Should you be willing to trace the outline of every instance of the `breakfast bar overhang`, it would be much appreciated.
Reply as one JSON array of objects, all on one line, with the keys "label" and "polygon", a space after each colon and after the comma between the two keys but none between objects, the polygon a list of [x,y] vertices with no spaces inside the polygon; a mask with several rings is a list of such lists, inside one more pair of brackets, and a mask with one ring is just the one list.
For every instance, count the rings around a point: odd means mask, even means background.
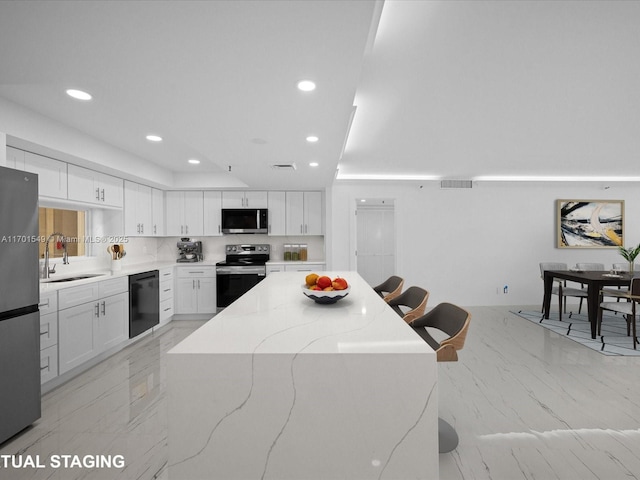
[{"label": "breakfast bar overhang", "polygon": [[304,272],[273,273],[170,351],[168,357],[169,479],[395,479],[438,479],[438,415],[437,366],[435,353],[372,289],[356,272],[331,272],[326,275],[345,277],[352,287],[344,299],[330,305],[317,304],[303,295]]}]

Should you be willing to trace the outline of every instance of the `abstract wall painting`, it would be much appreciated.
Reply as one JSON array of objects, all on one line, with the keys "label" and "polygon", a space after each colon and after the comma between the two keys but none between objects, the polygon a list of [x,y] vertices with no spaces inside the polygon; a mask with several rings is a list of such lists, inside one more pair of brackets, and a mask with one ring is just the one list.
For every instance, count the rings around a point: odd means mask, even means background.
[{"label": "abstract wall painting", "polygon": [[557,200],[557,230],[558,234],[557,241],[557,248],[615,248],[623,245],[624,225],[624,200]]}]

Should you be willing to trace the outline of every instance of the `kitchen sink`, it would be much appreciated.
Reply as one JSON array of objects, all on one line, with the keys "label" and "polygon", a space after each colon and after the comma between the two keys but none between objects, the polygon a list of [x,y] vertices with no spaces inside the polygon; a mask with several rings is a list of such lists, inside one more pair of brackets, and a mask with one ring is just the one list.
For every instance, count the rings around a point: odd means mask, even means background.
[{"label": "kitchen sink", "polygon": [[103,274],[86,274],[84,275],[80,275],[76,276],[57,279],[51,279],[43,280],[43,283],[54,283],[67,282],[86,279],[105,275]]}]

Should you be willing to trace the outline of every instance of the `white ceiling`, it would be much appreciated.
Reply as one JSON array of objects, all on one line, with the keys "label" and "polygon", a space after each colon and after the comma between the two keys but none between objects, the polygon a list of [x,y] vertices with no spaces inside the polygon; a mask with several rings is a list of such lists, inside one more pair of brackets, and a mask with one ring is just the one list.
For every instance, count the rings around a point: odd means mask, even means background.
[{"label": "white ceiling", "polygon": [[[332,183],[338,165],[340,178],[371,176],[414,175],[430,178],[477,178],[483,176],[579,176],[640,178],[640,61],[640,2],[416,1],[386,1],[378,24],[382,3],[373,1],[270,1],[56,1],[0,2],[0,96],[177,173],[232,175],[250,188],[324,188]],[[67,88],[79,88],[93,93],[93,101],[82,104],[64,95]],[[306,77],[315,80],[319,88],[310,94],[297,91],[296,82]],[[270,165],[296,163],[296,172],[275,171]],[[152,132],[164,137],[162,144],[152,144],[143,137]],[[310,133],[321,137],[315,145],[304,141]],[[197,157],[202,163],[194,168],[185,161]],[[358,107],[349,133],[353,104]]]}]

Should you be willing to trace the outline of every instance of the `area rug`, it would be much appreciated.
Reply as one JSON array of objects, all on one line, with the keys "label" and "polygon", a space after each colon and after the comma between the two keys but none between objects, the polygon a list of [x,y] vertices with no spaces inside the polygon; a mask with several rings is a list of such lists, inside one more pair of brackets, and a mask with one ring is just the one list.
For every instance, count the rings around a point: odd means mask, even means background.
[{"label": "area rug", "polygon": [[620,314],[616,315],[605,312],[603,316],[601,331],[601,335],[592,340],[590,325],[586,314],[569,313],[563,314],[563,320],[559,321],[557,312],[550,312],[549,319],[544,319],[543,314],[538,311],[519,310],[511,312],[516,315],[535,323],[556,333],[564,336],[589,348],[605,355],[621,356],[640,356],[640,345],[637,346],[638,350],[633,349],[632,337],[627,335],[626,321]]}]

